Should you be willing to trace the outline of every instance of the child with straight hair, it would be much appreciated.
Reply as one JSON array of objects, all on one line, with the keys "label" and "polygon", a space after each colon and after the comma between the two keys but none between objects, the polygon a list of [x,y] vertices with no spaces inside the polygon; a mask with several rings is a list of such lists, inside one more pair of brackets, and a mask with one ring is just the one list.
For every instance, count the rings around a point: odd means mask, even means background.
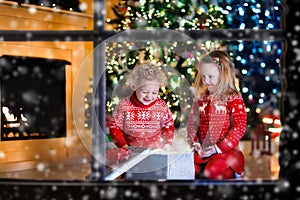
[{"label": "child with straight hair", "polygon": [[236,86],[236,79],[234,66],[227,52],[220,50],[214,50],[201,57],[198,67],[198,71],[194,85],[195,89],[195,100],[188,121],[187,129],[188,135],[188,141],[190,145],[194,150],[194,154],[195,178],[221,179],[230,179],[238,176],[242,176],[244,172],[244,156],[239,147],[239,142],[245,133],[246,129],[247,117],[244,101]]}]

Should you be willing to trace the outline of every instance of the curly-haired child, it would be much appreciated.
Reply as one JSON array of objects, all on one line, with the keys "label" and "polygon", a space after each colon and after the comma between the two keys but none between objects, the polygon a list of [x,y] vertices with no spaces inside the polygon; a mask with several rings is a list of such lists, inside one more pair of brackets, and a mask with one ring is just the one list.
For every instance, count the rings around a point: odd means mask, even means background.
[{"label": "curly-haired child", "polygon": [[113,113],[111,118],[110,129],[109,129],[111,138],[117,147],[124,149],[128,149],[129,146],[143,147],[152,149],[161,148],[172,144],[174,135],[174,123],[171,112],[165,101],[158,97],[159,89],[167,84],[167,79],[163,71],[161,70],[155,65],[151,63],[146,63],[135,67],[127,76],[127,82],[132,89],[132,93],[131,95],[120,100]]}]

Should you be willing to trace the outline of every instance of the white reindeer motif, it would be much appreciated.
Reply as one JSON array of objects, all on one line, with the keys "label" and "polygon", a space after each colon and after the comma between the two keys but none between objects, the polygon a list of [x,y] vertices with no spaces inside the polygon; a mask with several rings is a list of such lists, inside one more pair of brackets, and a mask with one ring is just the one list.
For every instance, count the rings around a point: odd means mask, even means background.
[{"label": "white reindeer motif", "polygon": [[205,112],[205,108],[207,105],[207,103],[203,103],[203,105],[199,107],[199,111],[200,113]]},{"label": "white reindeer motif", "polygon": [[216,113],[220,114],[221,113],[226,113],[226,107],[223,105],[214,104],[214,105],[216,109]]}]

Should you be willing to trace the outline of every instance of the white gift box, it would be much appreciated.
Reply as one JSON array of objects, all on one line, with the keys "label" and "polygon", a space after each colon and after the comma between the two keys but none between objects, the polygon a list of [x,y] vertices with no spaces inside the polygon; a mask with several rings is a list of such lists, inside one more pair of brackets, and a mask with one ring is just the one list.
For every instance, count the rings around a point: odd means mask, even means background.
[{"label": "white gift box", "polygon": [[194,166],[194,155],[192,151],[187,153],[180,153],[158,154],[152,153],[131,168],[126,172],[126,180],[159,180],[163,179],[168,180],[194,180],[195,175]]}]

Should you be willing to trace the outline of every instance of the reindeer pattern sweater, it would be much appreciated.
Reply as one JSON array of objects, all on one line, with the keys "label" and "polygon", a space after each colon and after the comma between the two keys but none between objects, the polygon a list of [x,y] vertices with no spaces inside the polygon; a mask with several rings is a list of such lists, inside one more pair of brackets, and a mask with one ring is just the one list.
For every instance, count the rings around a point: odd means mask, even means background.
[{"label": "reindeer pattern sweater", "polygon": [[194,105],[188,122],[188,138],[190,145],[194,142],[198,142],[204,146],[216,145],[221,152],[225,152],[230,150],[233,148],[238,148],[239,141],[244,135],[246,130],[247,116],[245,109],[244,100],[240,94],[236,94],[229,97],[226,104],[220,101],[213,100],[207,95],[205,95],[199,99]]},{"label": "reindeer pattern sweater", "polygon": [[130,97],[124,97],[116,107],[111,119],[110,130],[110,135],[112,139],[116,146],[121,147],[125,145],[152,148],[162,148],[166,144],[171,144],[173,140],[174,134],[174,122],[172,116],[172,114],[165,101],[158,98],[153,102],[149,105],[145,105],[139,102],[137,98],[135,93]]}]

